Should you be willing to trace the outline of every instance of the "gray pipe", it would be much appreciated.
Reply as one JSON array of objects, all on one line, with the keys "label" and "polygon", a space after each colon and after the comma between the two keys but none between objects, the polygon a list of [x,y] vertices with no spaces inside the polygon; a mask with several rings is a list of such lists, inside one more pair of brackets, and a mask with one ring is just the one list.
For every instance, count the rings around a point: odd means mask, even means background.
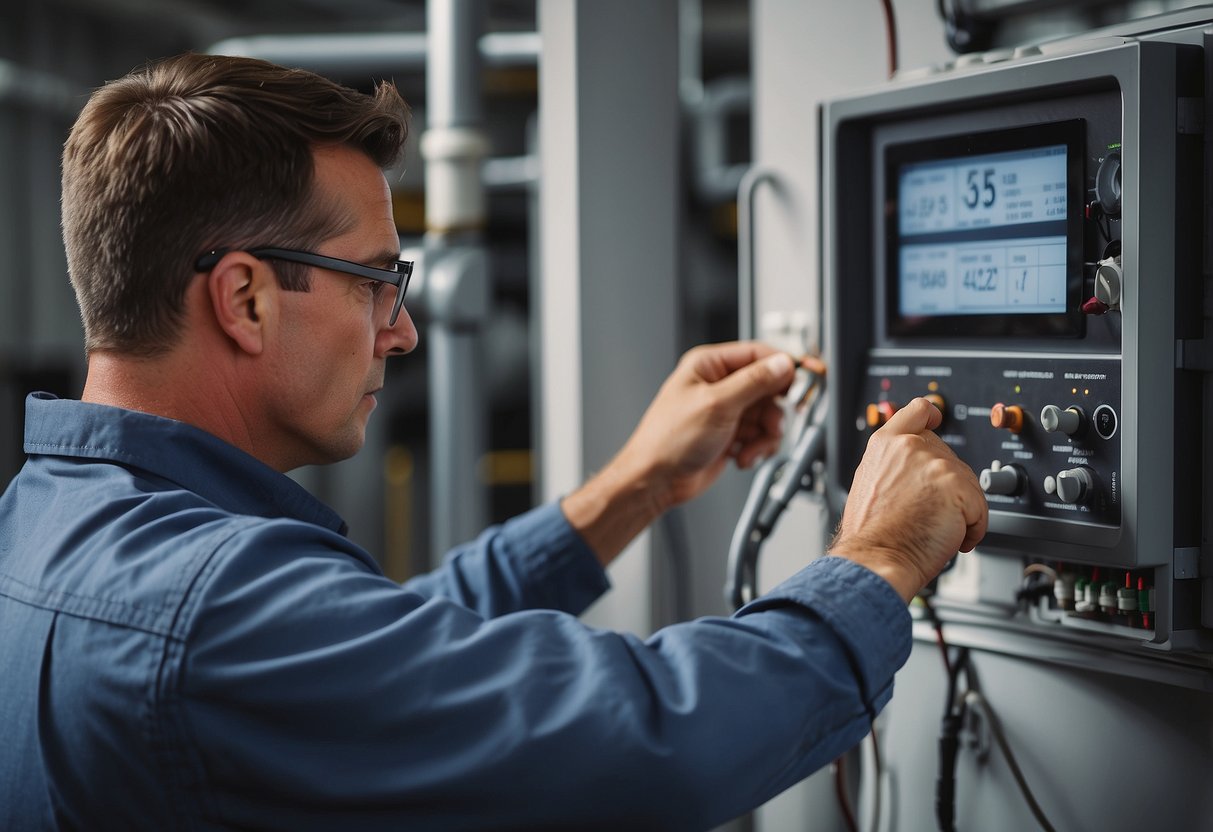
[{"label": "gray pipe", "polygon": [[452,127],[478,126],[481,119],[479,87],[480,55],[477,47],[480,4],[477,0],[427,0],[427,25],[429,33],[429,59],[427,65],[427,120],[429,129]]},{"label": "gray pipe", "polygon": [[475,470],[487,446],[487,400],[483,367],[483,329],[489,313],[490,278],[479,230],[484,220],[484,188],[479,167],[489,146],[481,130],[478,39],[480,0],[428,0],[427,125],[420,144],[426,167],[425,307],[428,312],[432,493],[431,537],[436,554],[473,537],[487,521],[487,493]]},{"label": "gray pipe", "polygon": [[[231,38],[217,42],[208,48],[208,53],[254,57],[335,77],[364,76],[423,71],[427,64],[429,39],[425,33],[367,33],[363,34],[301,35],[271,35]],[[483,66],[491,68],[507,68],[537,65],[540,48],[540,35],[534,32],[504,32],[486,34],[478,39],[475,50]]]},{"label": "gray pipe", "polygon": [[23,67],[9,61],[0,59],[0,104],[16,104],[30,107],[49,114],[59,115],[72,120],[77,116],[88,94],[88,90],[56,75]]}]

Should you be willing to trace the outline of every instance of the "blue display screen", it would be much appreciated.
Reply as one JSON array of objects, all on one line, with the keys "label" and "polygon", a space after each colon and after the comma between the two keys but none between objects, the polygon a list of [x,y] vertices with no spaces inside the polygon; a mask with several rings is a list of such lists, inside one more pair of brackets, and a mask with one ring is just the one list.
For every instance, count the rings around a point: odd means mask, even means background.
[{"label": "blue display screen", "polygon": [[[891,147],[885,175],[892,186],[886,204],[886,228],[889,241],[890,317],[893,331],[974,334],[1008,316],[1024,316],[1048,334],[1071,329],[1076,273],[1080,276],[1081,228],[1081,122],[1070,122],[1041,129],[1021,129]],[[985,324],[958,319],[987,318]]]}]

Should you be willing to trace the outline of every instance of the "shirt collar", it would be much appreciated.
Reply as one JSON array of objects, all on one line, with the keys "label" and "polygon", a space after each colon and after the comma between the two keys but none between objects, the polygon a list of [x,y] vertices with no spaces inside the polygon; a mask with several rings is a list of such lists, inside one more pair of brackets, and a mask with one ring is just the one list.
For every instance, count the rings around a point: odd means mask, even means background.
[{"label": "shirt collar", "polygon": [[136,467],[173,482],[234,513],[270,517],[287,517],[317,524],[345,536],[348,529],[341,517],[288,477],[276,471],[245,452],[192,425],[159,416],[109,406],[57,398],[47,393],[33,393],[26,399],[25,453],[110,461]]}]

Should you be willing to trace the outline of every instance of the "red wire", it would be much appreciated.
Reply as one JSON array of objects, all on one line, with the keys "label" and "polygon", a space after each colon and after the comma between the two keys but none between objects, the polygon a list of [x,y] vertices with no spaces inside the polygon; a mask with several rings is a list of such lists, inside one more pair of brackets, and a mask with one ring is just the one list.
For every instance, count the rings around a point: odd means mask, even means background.
[{"label": "red wire", "polygon": [[834,760],[835,786],[836,796],[844,821],[849,832],[858,832],[858,825],[851,807],[846,787],[845,764],[845,756]]},{"label": "red wire", "polygon": [[896,27],[894,13],[891,0],[881,0],[886,23],[889,71],[889,78],[896,73],[898,66],[898,55]]}]

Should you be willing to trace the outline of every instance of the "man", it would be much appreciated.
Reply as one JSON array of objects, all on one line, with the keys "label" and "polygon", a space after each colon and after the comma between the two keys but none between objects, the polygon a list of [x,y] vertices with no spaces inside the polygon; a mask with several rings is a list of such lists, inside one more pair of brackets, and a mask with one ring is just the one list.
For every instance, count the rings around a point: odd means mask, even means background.
[{"label": "man", "polygon": [[382,169],[395,159],[405,138],[405,107],[389,85],[366,97],[315,76],[248,59],[187,55],[145,68],[98,90],[80,115],[64,150],[63,226],[70,273],[84,320],[89,366],[82,402],[32,395],[27,406],[26,464],[0,503],[0,829],[291,829],[708,828],[765,801],[858,741],[890,695],[893,675],[910,651],[906,602],[960,549],[971,549],[985,532],[985,503],[973,476],[931,432],[940,415],[921,399],[902,410],[875,436],[861,466],[833,551],[734,617],[672,625],[648,639],[587,628],[573,617],[608,587],[603,568],[659,513],[704,491],[731,458],[744,467],[777,448],[781,421],[776,399],[793,379],[792,361],[758,344],[733,344],[693,349],[675,369],[619,455],[579,491],[483,534],[434,573],[400,586],[384,578],[370,555],[344,538],[342,521],[281,473],[300,465],[340,460],[359,450],[389,356],[413,350],[418,336],[400,302],[407,282]]}]

